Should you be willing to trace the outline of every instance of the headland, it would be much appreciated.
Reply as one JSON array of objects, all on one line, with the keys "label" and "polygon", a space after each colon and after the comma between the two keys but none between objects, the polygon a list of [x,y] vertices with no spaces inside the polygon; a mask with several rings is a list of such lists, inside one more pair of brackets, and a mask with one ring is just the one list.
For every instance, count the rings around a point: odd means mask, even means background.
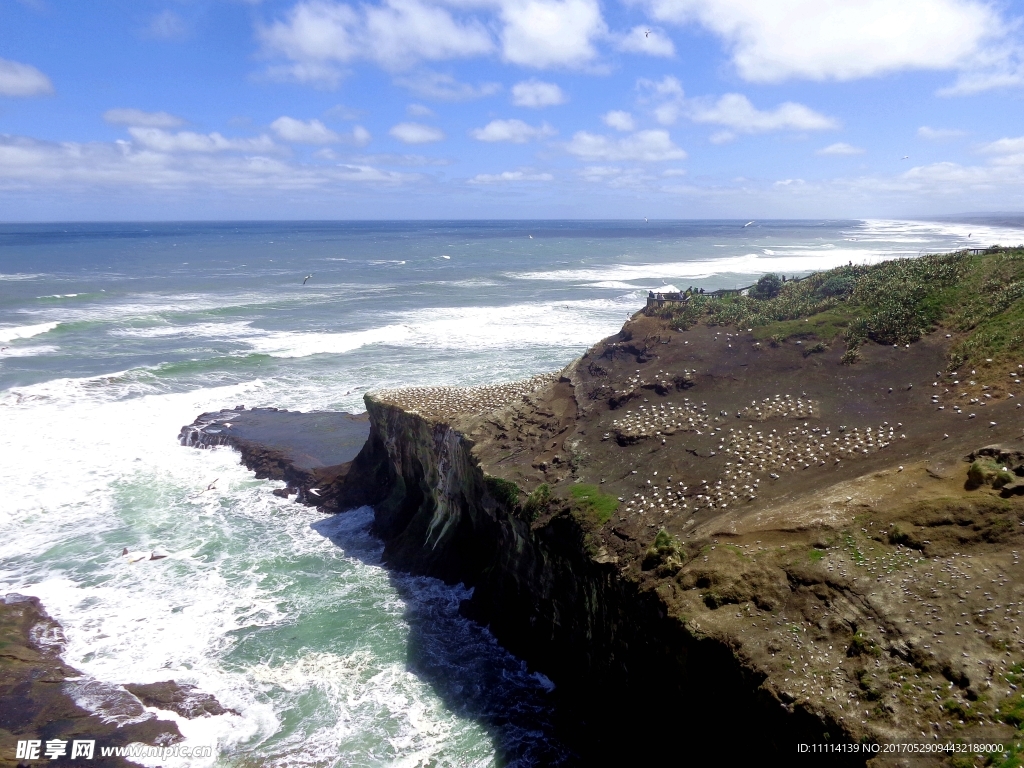
[{"label": "headland", "polygon": [[[1024,580],[1020,562],[1024,533],[1024,250],[991,249],[841,268],[746,295],[681,297],[649,306],[561,372],[508,386],[393,390],[367,394],[369,437],[355,458],[319,475],[276,475],[302,489],[300,498],[331,512],[372,503],[388,566],[474,586],[463,612],[489,627],[500,642],[555,681],[581,756],[624,760],[777,758],[787,763],[901,765],[975,764],[971,745],[991,745],[993,760],[1020,750],[1024,675]],[[827,759],[798,752],[798,744],[833,745]],[[896,744],[916,744],[915,752],[886,751]],[[206,414],[193,432],[210,431]]]}]

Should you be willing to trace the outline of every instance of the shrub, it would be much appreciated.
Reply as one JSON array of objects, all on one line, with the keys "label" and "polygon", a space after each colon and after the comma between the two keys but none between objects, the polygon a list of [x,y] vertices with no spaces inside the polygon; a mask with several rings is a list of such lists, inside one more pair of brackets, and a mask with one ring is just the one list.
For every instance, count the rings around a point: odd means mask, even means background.
[{"label": "shrub", "polygon": [[856,278],[851,275],[833,275],[825,280],[818,289],[818,293],[823,296],[844,298],[851,295],[856,285]]},{"label": "shrub", "polygon": [[749,296],[755,299],[762,300],[767,300],[775,298],[781,293],[783,286],[783,282],[779,275],[772,273],[767,273],[761,277],[753,287],[749,290]]},{"label": "shrub", "polygon": [[507,509],[511,512],[515,512],[519,510],[520,506],[519,501],[519,488],[515,483],[497,477],[487,476],[485,480],[487,489],[492,496]]},{"label": "shrub", "polygon": [[536,520],[539,516],[550,508],[551,498],[549,485],[545,483],[540,485],[532,492],[528,496],[522,508],[523,515],[527,521],[532,522]]}]

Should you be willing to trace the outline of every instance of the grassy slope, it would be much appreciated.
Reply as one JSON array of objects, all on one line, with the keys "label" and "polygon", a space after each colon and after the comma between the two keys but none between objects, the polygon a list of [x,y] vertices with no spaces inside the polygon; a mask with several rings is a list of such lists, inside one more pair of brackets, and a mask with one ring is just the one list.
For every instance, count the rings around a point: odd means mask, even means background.
[{"label": "grassy slope", "polygon": [[682,329],[697,323],[752,328],[756,338],[778,343],[794,338],[815,338],[825,343],[844,342],[851,351],[866,343],[907,344],[940,329],[955,336],[949,360],[951,370],[966,364],[992,376],[1024,358],[1024,249],[992,249],[982,254],[954,253],[888,261],[874,266],[846,266],[815,274],[798,282],[788,282],[777,297],[763,301],[740,295],[719,300],[704,296],[696,297],[686,304],[667,305],[661,314]]}]

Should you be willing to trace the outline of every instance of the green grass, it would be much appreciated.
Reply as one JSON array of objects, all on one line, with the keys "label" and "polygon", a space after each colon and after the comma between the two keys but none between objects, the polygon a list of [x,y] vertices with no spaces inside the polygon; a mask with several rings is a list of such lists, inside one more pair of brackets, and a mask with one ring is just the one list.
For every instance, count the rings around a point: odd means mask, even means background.
[{"label": "green grass", "polygon": [[811,549],[808,553],[808,557],[812,562],[816,562],[820,561],[824,558],[825,554],[824,550],[816,549]]},{"label": "green grass", "polygon": [[[658,312],[680,331],[699,323],[752,328],[756,340],[776,345],[790,339],[816,339],[826,344],[842,336],[850,351],[869,342],[907,345],[940,328],[958,335],[948,359],[950,370],[966,365],[979,370],[975,378],[985,378],[984,373],[997,374],[1012,363],[1015,368],[1024,344],[1024,248],[997,248],[978,255],[961,252],[893,260],[870,266],[845,266],[786,283],[776,297],[762,300],[747,296],[730,295],[720,299],[700,295],[685,303],[667,305]],[[856,364],[858,356],[850,354],[842,362]]]},{"label": "green grass", "polygon": [[519,487],[513,482],[492,476],[488,475],[485,478],[485,483],[490,494],[510,512],[515,512],[520,508],[519,499]]},{"label": "green grass", "polygon": [[616,497],[602,492],[595,485],[579,483],[572,486],[570,492],[574,508],[582,513],[591,515],[602,525],[609,520],[618,507],[618,501]]}]

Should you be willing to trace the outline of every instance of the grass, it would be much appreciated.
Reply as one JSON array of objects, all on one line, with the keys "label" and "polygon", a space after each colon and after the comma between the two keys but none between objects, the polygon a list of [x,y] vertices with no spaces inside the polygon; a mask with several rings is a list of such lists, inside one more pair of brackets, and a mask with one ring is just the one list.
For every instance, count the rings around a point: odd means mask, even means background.
[{"label": "grass", "polygon": [[602,492],[596,485],[579,483],[571,486],[570,493],[574,509],[582,513],[593,517],[602,525],[607,522],[618,508],[618,501],[616,497]]},{"label": "grass", "polygon": [[756,340],[776,346],[790,339],[816,339],[826,344],[842,337],[848,346],[842,362],[856,365],[855,349],[867,343],[907,345],[938,329],[957,334],[948,362],[951,371],[967,364],[979,371],[975,378],[984,378],[985,371],[995,376],[1012,363],[1015,368],[1024,344],[1024,248],[994,248],[978,255],[961,252],[893,260],[870,266],[844,266],[784,284],[779,294],[767,300],[733,294],[720,299],[700,295],[685,303],[667,305],[658,312],[680,331],[699,323],[752,328]]},{"label": "grass", "polygon": [[519,498],[519,488],[515,483],[496,477],[487,475],[485,478],[485,483],[490,494],[510,512],[514,512],[518,511],[520,507]]}]

